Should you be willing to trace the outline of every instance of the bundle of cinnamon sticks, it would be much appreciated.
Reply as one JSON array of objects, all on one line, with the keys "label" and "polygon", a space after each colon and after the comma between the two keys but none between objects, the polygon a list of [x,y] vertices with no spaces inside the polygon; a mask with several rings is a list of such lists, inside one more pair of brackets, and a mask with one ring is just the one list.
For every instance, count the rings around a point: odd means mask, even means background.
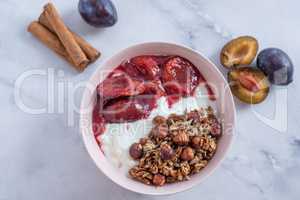
[{"label": "bundle of cinnamon sticks", "polygon": [[100,52],[99,52],[80,36],[73,32],[65,25],[58,12],[52,3],[49,3],[44,6],[44,10],[37,21],[33,21],[28,27],[28,31],[32,33],[36,37],[49,48],[65,59],[74,66],[77,70],[82,71],[91,63],[95,61],[100,55]]}]

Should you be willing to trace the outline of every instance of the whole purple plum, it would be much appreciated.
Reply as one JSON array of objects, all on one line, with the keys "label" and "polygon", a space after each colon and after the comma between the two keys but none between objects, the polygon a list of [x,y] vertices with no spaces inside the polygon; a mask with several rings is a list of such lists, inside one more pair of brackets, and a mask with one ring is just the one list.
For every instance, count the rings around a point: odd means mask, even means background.
[{"label": "whole purple plum", "polygon": [[268,48],[263,50],[262,50],[259,54],[257,58],[257,67],[259,68],[268,76],[269,80],[272,84],[279,85],[287,85],[293,81],[293,77],[294,69],[293,64],[291,60],[287,54],[283,51],[277,48]]},{"label": "whole purple plum", "polygon": [[118,20],[117,13],[116,9],[113,3],[109,0],[80,0],[78,5],[78,9],[83,19],[89,24],[95,27],[106,27],[113,26],[117,21]]}]

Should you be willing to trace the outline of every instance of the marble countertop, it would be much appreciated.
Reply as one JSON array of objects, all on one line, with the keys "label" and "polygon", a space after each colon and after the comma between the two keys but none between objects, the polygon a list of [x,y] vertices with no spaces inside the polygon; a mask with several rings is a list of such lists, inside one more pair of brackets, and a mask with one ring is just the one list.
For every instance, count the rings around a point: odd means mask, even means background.
[{"label": "marble countertop", "polygon": [[[67,24],[102,51],[102,57],[82,73],[78,73],[26,32],[27,25],[39,15],[45,0],[29,0],[25,1],[9,0],[0,0],[0,56],[1,60],[0,87],[1,116],[0,137],[0,200],[39,199],[131,199],[200,199],[215,200],[241,198],[246,200],[277,199],[299,200],[300,192],[300,122],[299,118],[300,106],[299,70],[295,70],[295,81],[285,88],[272,87],[270,94],[266,101],[256,106],[247,106],[236,101],[237,111],[237,122],[234,145],[222,165],[204,182],[190,190],[176,195],[161,197],[144,196],[130,192],[114,184],[97,169],[85,150],[78,128],[78,113],[72,108],[80,105],[82,87],[73,88],[78,83],[84,83],[95,70],[104,60],[125,47],[141,42],[152,41],[168,41],[186,45],[203,53],[219,66],[218,55],[223,44],[233,37],[241,35],[253,35],[259,40],[260,48],[278,47],[286,51],[292,59],[296,68],[300,63],[299,51],[300,47],[300,14],[299,10],[300,2],[295,0],[255,0],[249,1],[227,0],[150,0],[114,0],[119,16],[119,21],[114,27],[106,29],[94,29],[83,22],[77,11],[77,0],[53,1]],[[54,87],[48,88],[49,82]],[[221,72],[226,73],[220,66]],[[55,102],[50,106],[49,101]]]}]

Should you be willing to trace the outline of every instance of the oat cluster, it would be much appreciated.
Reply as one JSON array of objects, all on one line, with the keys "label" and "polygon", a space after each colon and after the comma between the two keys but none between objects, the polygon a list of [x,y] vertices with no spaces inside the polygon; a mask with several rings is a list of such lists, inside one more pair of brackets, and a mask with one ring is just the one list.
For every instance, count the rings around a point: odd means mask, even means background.
[{"label": "oat cluster", "polygon": [[134,179],[148,185],[162,186],[167,183],[172,183],[190,179],[191,175],[198,173],[205,167],[216,152],[218,139],[221,135],[221,124],[217,119],[211,107],[186,112],[182,115],[171,114],[167,119],[161,116],[154,117],[153,122],[154,126],[148,136],[141,139],[138,143],[134,143],[130,148],[129,152],[132,158],[138,161],[138,164],[129,170],[129,175]]}]

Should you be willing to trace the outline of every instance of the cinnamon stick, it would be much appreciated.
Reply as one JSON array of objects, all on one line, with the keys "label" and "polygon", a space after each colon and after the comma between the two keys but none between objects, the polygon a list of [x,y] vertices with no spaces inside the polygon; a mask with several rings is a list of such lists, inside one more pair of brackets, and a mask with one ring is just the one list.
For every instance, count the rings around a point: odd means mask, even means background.
[{"label": "cinnamon stick", "polygon": [[49,3],[44,6],[45,16],[49,22],[49,23],[65,48],[68,54],[71,58],[76,67],[80,70],[82,70],[86,67],[89,62],[89,61],[83,51],[75,40],[72,33],[70,32],[63,22],[58,13],[56,9],[52,3]]},{"label": "cinnamon stick", "polygon": [[[72,34],[74,38],[78,44],[84,52],[90,61],[90,62],[94,62],[100,55],[100,52],[96,49],[93,47],[86,41],[80,36],[73,32],[68,28],[69,30]],[[39,22],[50,30],[50,31],[55,32],[54,29],[49,22],[45,15],[45,11],[40,15],[39,20]]]},{"label": "cinnamon stick", "polygon": [[36,37],[44,44],[49,48],[51,49],[59,55],[64,58],[70,63],[73,65],[74,65],[73,61],[72,60],[66,51],[66,50],[62,44],[57,36],[51,32],[45,27],[38,22],[37,21],[33,21],[28,27],[28,31],[30,32]]}]

